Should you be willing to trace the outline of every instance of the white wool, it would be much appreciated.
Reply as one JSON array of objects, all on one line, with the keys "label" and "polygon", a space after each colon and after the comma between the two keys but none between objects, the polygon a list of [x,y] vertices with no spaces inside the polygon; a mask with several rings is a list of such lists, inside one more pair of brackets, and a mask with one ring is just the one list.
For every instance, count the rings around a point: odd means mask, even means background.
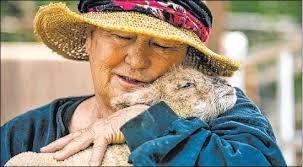
[{"label": "white wool", "polygon": [[[90,147],[62,161],[58,161],[53,158],[54,154],[55,153],[43,153],[27,152],[21,153],[11,158],[5,165],[6,166],[88,166],[89,164],[90,157],[92,152],[92,147]],[[121,144],[123,145],[116,145],[108,146],[101,165],[104,166],[132,166],[128,162],[127,163],[130,152],[126,144]]]}]

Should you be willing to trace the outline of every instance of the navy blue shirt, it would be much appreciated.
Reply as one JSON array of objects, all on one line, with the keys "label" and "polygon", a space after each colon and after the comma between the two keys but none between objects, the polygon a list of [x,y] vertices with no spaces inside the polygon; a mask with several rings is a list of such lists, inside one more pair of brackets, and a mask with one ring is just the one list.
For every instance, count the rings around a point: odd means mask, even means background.
[{"label": "navy blue shirt", "polygon": [[[205,165],[207,166],[212,165],[220,166],[225,165],[231,166],[246,165],[253,166],[257,165],[264,166],[286,166],[283,156],[276,142],[271,126],[266,118],[259,110],[244,94],[240,89],[237,89],[237,101],[234,107],[227,112],[208,122],[194,117],[185,119],[179,117],[163,102],[154,105],[144,112],[131,120],[121,127],[121,131],[125,136],[127,144],[132,152],[128,160],[136,166],[143,165],[151,166],[162,165],[200,166]],[[56,100],[49,104],[21,115],[8,122],[1,127],[1,164],[2,166],[13,156],[19,153],[27,151],[32,151],[39,152],[39,149],[51,142],[68,134],[68,125],[72,115],[77,106],[83,101],[92,96],[83,96],[79,97],[71,97]]]}]

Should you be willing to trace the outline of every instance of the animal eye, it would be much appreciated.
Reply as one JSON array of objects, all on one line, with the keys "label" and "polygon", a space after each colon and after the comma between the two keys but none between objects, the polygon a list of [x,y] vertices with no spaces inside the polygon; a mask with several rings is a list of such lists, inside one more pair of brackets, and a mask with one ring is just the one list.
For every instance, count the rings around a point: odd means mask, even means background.
[{"label": "animal eye", "polygon": [[187,83],[180,84],[176,87],[178,87],[178,89],[186,88],[190,87],[194,85],[194,83],[189,82],[185,82]]}]

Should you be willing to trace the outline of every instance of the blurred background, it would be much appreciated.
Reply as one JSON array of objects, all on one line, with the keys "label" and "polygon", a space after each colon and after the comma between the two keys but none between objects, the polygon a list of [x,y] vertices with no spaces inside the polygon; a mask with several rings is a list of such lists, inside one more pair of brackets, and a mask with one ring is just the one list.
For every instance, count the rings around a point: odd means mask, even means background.
[{"label": "blurred background", "polygon": [[[234,86],[241,87],[269,119],[275,132],[279,144],[289,165],[302,165],[302,35],[302,1],[206,1],[211,10],[214,18],[212,34],[207,44],[213,50],[236,59],[242,62],[241,70],[230,80]],[[1,125],[16,116],[29,110],[48,103],[57,98],[93,94],[93,87],[88,62],[76,62],[64,59],[47,48],[38,41],[33,34],[32,23],[35,14],[39,6],[47,4],[52,1],[13,1],[1,1]],[[77,11],[77,1],[65,1],[72,10]]]}]

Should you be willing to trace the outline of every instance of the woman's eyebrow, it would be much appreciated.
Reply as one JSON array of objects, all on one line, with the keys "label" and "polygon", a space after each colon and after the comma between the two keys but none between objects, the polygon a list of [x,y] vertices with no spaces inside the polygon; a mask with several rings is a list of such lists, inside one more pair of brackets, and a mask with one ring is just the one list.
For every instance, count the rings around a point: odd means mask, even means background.
[{"label": "woman's eyebrow", "polygon": [[122,35],[129,36],[135,36],[138,34],[125,32],[117,31],[109,31],[109,33],[114,34]]}]

